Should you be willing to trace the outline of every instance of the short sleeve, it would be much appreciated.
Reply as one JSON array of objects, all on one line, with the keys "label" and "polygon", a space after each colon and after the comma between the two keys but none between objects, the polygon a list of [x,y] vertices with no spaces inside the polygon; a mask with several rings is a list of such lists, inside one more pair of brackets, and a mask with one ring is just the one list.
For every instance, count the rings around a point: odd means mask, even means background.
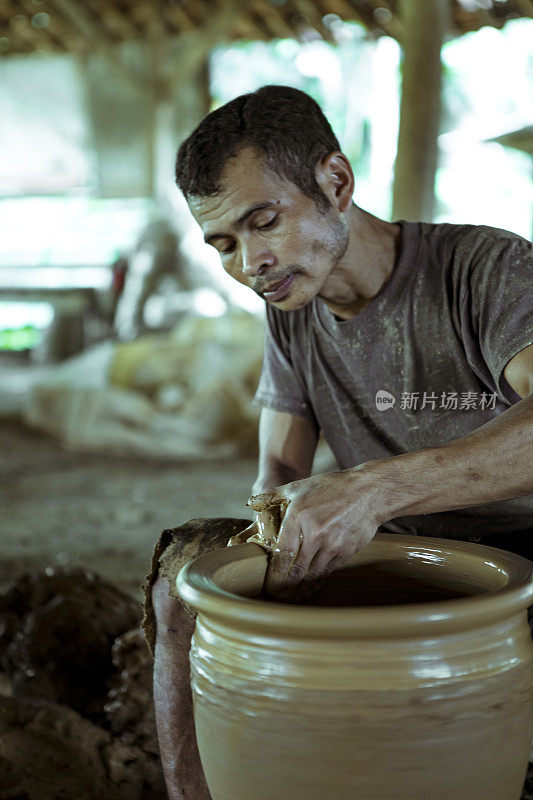
[{"label": "short sleeve", "polygon": [[292,366],[292,361],[289,326],[284,324],[280,317],[282,313],[267,306],[265,337],[262,371],[253,404],[274,410],[307,418],[314,420],[314,414]]},{"label": "short sleeve", "polygon": [[495,389],[506,402],[513,404],[520,399],[504,378],[503,371],[510,359],[520,351],[533,342],[533,254],[531,242],[507,232],[495,230],[484,238],[481,245],[474,248],[462,293],[461,308],[462,326],[467,356],[473,367],[480,355],[491,378]]}]

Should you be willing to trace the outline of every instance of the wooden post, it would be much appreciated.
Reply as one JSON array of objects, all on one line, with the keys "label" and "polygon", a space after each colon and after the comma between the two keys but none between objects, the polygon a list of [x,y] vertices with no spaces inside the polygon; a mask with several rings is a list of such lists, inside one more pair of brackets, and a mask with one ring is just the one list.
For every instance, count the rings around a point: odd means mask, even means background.
[{"label": "wooden post", "polygon": [[437,162],[437,138],[439,130],[441,99],[441,64],[440,53],[445,34],[448,28],[449,0],[399,0],[400,20],[403,24],[403,72],[399,135],[394,178],[392,219],[432,221],[435,203],[434,185]]},{"label": "wooden post", "polygon": [[208,64],[208,53],[206,52],[204,61],[198,65],[196,71],[189,76],[188,82],[177,88],[173,88],[173,93],[160,100],[155,107],[153,166],[153,200],[160,215],[173,216],[175,212],[172,208],[178,201],[174,178],[177,147],[192,131],[210,110],[210,102]]}]

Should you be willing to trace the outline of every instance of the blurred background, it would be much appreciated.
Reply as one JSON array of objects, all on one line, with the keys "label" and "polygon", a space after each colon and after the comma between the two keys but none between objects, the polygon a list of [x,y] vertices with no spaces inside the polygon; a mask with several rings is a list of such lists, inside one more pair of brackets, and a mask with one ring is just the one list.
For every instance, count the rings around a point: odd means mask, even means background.
[{"label": "blurred background", "polygon": [[[130,689],[116,682],[114,700],[104,699],[115,674],[136,674],[142,646],[136,632],[109,655],[113,638],[135,625],[139,612],[130,610],[159,532],[193,517],[249,516],[245,506],[255,474],[258,410],[250,405],[261,367],[264,309],[257,297],[225,276],[214,251],[206,246],[173,182],[176,146],[209,111],[240,94],[268,83],[284,83],[307,91],[322,105],[355,169],[357,205],[383,218],[487,224],[531,237],[533,218],[533,0],[0,0],[0,474],[1,478],[0,643],[4,695],[44,698],[59,704],[44,723],[59,749],[71,747],[55,724],[68,706],[76,741],[99,743],[105,732],[113,785],[96,791],[93,776],[63,789],[62,797],[163,797],[151,722],[143,728],[141,707],[149,707],[149,670],[145,664],[136,710],[118,713]],[[97,608],[121,608],[114,622],[98,629],[103,655],[100,688],[72,695],[71,689],[95,656],[73,632],[93,626]],[[56,798],[57,778],[49,778],[50,790],[22,787],[16,749],[2,757],[4,719],[0,718],[0,756],[11,762],[7,790],[0,780],[0,797]],[[32,714],[21,705],[10,707],[11,725],[24,726]],[[320,448],[316,470],[334,469],[326,448]],[[86,616],[76,617],[72,597],[81,589]],[[61,658],[72,673],[56,675]],[[116,764],[130,764],[127,781]],[[68,660],[63,659],[67,640],[74,643]]]},{"label": "blurred background", "polygon": [[489,224],[530,237],[533,220],[533,2],[527,0],[219,0],[4,0],[0,5],[0,446],[4,487],[0,581],[39,563],[93,567],[134,592],[157,532],[193,516],[246,515],[244,507],[255,472],[257,410],[250,404],[261,367],[263,302],[224,274],[214,251],[206,246],[173,181],[176,146],[208,112],[239,94],[269,83],[285,83],[309,92],[323,107],[355,169],[355,202],[379,217]]}]

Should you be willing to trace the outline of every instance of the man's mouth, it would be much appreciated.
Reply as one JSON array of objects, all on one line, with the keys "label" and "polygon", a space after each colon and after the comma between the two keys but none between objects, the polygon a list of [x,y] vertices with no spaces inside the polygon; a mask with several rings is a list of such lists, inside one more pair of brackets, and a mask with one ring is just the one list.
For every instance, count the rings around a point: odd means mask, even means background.
[{"label": "man's mouth", "polygon": [[272,301],[278,301],[282,299],[287,295],[294,280],[295,275],[292,272],[289,276],[278,282],[270,284],[267,288],[261,291],[262,296],[267,300]]}]

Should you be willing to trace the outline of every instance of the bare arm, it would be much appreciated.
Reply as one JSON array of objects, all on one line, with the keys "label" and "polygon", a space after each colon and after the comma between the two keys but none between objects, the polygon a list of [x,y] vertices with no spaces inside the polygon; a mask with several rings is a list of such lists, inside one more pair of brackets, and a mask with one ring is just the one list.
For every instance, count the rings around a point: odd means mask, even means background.
[{"label": "bare arm", "polygon": [[389,472],[390,486],[388,519],[394,516],[431,513],[522,496],[533,491],[533,344],[518,353],[507,365],[504,371],[505,378],[522,400],[499,416],[466,436],[438,447],[403,455],[383,462],[385,472]]},{"label": "bare arm", "polygon": [[258,475],[253,487],[254,494],[297,480],[305,478],[310,475],[318,439],[318,430],[311,420],[301,417],[264,408],[261,413],[259,432],[259,462]]},{"label": "bare arm", "polygon": [[[318,430],[312,420],[264,408],[261,413],[259,431],[259,462],[258,475],[253,487],[253,494],[265,492],[295,481],[303,480],[310,475],[318,439]],[[244,543],[253,536],[265,546],[269,539],[276,536],[279,523],[269,510],[257,513],[255,522],[228,541],[230,546]]]},{"label": "bare arm", "polygon": [[381,462],[373,462],[380,471],[387,486],[387,497],[382,499],[385,516],[389,519],[398,516],[424,514],[456,509],[523,496],[533,491],[533,394],[510,408],[498,417],[465,437],[437,447],[406,454]]}]

